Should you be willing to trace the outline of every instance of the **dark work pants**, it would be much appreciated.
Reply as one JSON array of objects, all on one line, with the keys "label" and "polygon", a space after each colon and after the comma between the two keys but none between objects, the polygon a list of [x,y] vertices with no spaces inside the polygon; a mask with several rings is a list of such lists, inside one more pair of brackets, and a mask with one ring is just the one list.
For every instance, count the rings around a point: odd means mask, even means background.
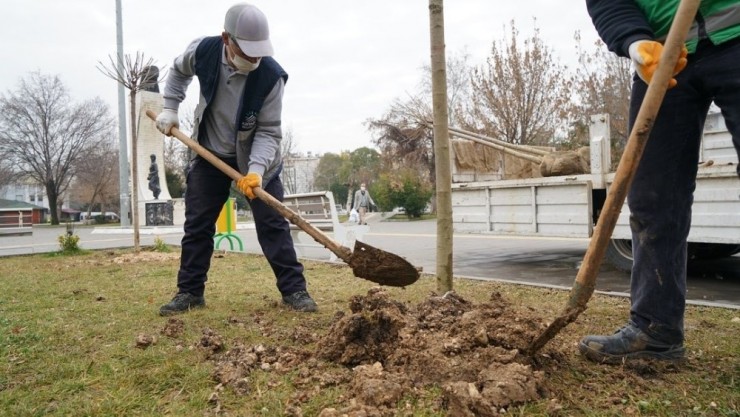
[{"label": "dark work pants", "polygon": [[[197,295],[203,295],[214,247],[215,224],[223,205],[227,201],[232,180],[204,159],[197,157],[191,163],[187,178],[184,236],[182,240],[181,261],[177,284],[180,294],[185,292]],[[263,252],[274,272],[277,279],[277,287],[283,296],[307,289],[302,264],[298,262],[287,220],[260,200],[256,199],[249,202],[253,213],[256,226],[257,237]],[[277,174],[263,185],[264,190],[279,200],[283,201],[284,193],[282,184]],[[224,160],[230,165],[236,169],[236,160]]]},{"label": "dark work pants", "polygon": [[[684,339],[683,321],[685,308],[687,248],[687,238],[690,227],[692,206],[699,160],[700,143],[706,115],[713,100],[721,110],[736,149],[740,155],[740,38],[725,45],[716,46],[701,43],[695,54],[689,55],[687,67],[676,77],[678,84],[667,92],[659,112],[628,195],[634,262],[631,279],[631,319],[641,330],[666,343],[681,343]],[[646,84],[635,76],[630,107],[630,129],[633,124],[647,88]]]}]

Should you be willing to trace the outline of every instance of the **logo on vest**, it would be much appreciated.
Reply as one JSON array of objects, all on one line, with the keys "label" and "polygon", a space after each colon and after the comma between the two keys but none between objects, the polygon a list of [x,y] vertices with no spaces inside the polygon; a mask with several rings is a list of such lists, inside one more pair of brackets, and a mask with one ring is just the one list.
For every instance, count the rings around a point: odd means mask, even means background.
[{"label": "logo on vest", "polygon": [[240,124],[239,129],[241,131],[248,131],[254,129],[256,125],[257,121],[257,112],[249,111],[244,116]]}]

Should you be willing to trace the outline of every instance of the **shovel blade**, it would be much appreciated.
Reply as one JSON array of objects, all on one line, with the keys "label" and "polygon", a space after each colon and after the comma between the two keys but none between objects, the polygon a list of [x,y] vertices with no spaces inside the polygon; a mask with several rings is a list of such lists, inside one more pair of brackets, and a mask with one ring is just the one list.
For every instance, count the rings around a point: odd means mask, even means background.
[{"label": "shovel blade", "polygon": [[402,287],[415,283],[418,279],[420,275],[420,271],[403,258],[399,256],[379,249],[359,241],[355,241],[354,249],[348,263],[352,269],[355,276],[383,285],[389,286]]}]

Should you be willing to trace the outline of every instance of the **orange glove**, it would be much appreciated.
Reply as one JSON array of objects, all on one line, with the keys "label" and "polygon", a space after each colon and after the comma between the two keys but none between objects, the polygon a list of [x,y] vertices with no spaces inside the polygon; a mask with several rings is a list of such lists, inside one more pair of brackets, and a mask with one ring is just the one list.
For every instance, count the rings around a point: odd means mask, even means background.
[{"label": "orange glove", "polygon": [[253,191],[255,187],[261,188],[262,184],[262,175],[252,172],[251,172],[237,181],[237,188],[251,200],[255,198],[255,195]]},{"label": "orange glove", "polygon": [[[649,84],[657,68],[661,55],[663,47],[661,43],[654,41],[641,40],[632,43],[629,47],[629,54],[635,66],[638,76],[644,81]],[[678,60],[673,72],[674,77],[687,66],[687,57],[688,51],[684,45]],[[669,83],[669,88],[673,87],[678,83],[673,77]]]}]

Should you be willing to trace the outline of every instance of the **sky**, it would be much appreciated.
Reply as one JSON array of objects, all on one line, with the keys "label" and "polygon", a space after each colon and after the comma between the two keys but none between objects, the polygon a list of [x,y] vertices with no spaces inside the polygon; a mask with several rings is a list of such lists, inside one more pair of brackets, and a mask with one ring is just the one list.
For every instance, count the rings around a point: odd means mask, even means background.
[{"label": "sky", "polygon": [[[283,102],[283,129],[291,131],[297,151],[318,153],[350,151],[363,146],[374,147],[364,122],[368,119],[382,117],[395,99],[402,99],[417,91],[424,75],[422,67],[430,62],[428,0],[257,0],[252,2],[267,15],[276,59],[289,74]],[[19,81],[34,71],[59,76],[75,102],[100,97],[110,106],[111,114],[118,119],[118,84],[97,70],[99,63],[107,64],[116,53],[116,0],[2,0],[4,7],[0,19],[3,41],[0,45],[0,93],[6,94],[17,89]],[[532,35],[534,26],[539,27],[541,37],[563,64],[573,67],[576,63],[574,33],[580,30],[583,45],[590,46],[597,38],[583,0],[522,0],[514,2],[490,0],[447,0],[444,4],[446,55],[469,53],[469,63],[478,66],[484,64],[494,42],[508,36],[510,21],[515,21],[521,39]],[[237,1],[231,0],[122,0],[123,53],[133,55],[140,51],[164,71],[192,40],[201,36],[221,35],[225,11]],[[197,103],[198,83],[194,79],[181,111],[192,111]]]}]

